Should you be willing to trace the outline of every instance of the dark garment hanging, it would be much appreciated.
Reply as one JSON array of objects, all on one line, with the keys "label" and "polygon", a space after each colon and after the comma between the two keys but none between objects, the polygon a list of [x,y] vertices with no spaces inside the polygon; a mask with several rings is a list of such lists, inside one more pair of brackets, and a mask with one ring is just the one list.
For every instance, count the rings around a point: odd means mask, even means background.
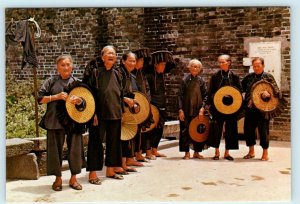
[{"label": "dark garment hanging", "polygon": [[22,20],[24,21],[18,21],[16,25],[15,38],[14,40],[21,43],[23,47],[23,58],[21,68],[23,69],[26,65],[27,63],[33,66],[34,67],[38,67],[38,62],[36,56],[33,39],[31,35],[29,24],[30,23],[26,20]]}]

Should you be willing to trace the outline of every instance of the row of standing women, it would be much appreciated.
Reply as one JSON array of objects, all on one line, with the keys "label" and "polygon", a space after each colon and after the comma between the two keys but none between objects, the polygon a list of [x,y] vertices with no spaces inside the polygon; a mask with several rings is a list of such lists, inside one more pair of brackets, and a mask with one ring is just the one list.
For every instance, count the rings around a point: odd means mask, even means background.
[{"label": "row of standing women", "polygon": [[[140,163],[166,156],[156,151],[162,136],[164,122],[166,118],[166,103],[164,79],[164,74],[167,62],[172,62],[172,55],[167,52],[158,52],[150,54],[148,48],[124,54],[121,60],[120,67],[116,66],[117,59],[115,47],[106,45],[101,52],[101,56],[96,58],[87,64],[82,81],[72,76],[73,62],[72,57],[68,55],[60,55],[56,61],[58,76],[51,77],[44,82],[40,89],[38,102],[47,104],[47,110],[41,122],[41,126],[47,130],[47,174],[57,176],[51,188],[56,191],[62,191],[62,180],[61,176],[63,144],[66,136],[68,148],[68,159],[71,175],[68,186],[76,190],[81,190],[82,186],[78,182],[75,176],[81,172],[83,157],[83,147],[81,134],[86,130],[83,125],[75,124],[64,115],[64,103],[68,97],[68,93],[71,88],[79,84],[87,86],[93,94],[96,106],[93,118],[88,122],[89,138],[87,154],[87,164],[86,169],[89,173],[88,181],[92,184],[100,185],[101,181],[96,172],[103,169],[103,162],[106,167],[106,177],[114,179],[122,180],[124,175],[138,170],[129,166],[144,166]],[[180,151],[185,152],[184,160],[190,158],[189,152],[190,144],[193,144],[194,153],[192,157],[200,159],[204,157],[199,154],[207,145],[216,148],[214,159],[219,159],[219,148],[224,122],[225,124],[225,148],[224,159],[233,160],[229,153],[230,149],[238,149],[237,115],[225,115],[218,112],[215,108],[212,99],[217,90],[223,86],[229,85],[237,87],[241,92],[245,92],[245,100],[248,100],[249,89],[257,79],[265,79],[277,86],[273,77],[263,71],[264,67],[264,60],[256,57],[253,61],[254,73],[247,75],[243,80],[241,84],[238,76],[230,70],[231,61],[229,55],[221,55],[218,59],[221,70],[211,77],[209,90],[207,90],[205,83],[200,74],[202,67],[201,62],[195,59],[190,61],[188,67],[191,73],[183,79],[179,96],[179,117],[181,130],[186,130],[192,118],[203,115],[209,109],[216,124],[216,128],[205,143],[198,143],[193,141],[188,133],[180,132]],[[159,109],[160,120],[156,128],[151,131],[142,133],[142,129],[153,122],[150,116],[145,123],[139,125],[137,133],[133,139],[125,141],[121,140],[121,132],[122,116],[125,106],[132,108],[135,103],[133,95],[133,91],[139,91],[146,95],[149,101]],[[268,131],[269,123],[252,104],[251,100],[247,102],[244,130],[249,153],[243,158],[248,159],[254,157],[255,131],[257,125],[260,135],[261,145],[263,149],[262,160],[268,160],[268,150],[269,142]],[[153,71],[145,75],[143,67],[152,56]],[[70,102],[81,107],[84,101],[79,97],[74,95],[69,97]],[[103,144],[105,139],[105,159]],[[143,152],[147,153],[144,157]]]},{"label": "row of standing women", "polygon": [[[261,160],[266,161],[269,159],[268,153],[269,143],[269,122],[270,118],[264,116],[266,115],[254,106],[250,96],[253,85],[257,82],[263,80],[271,83],[274,88],[274,96],[279,97],[280,93],[274,77],[270,74],[264,71],[264,59],[257,57],[253,58],[252,63],[254,72],[248,74],[240,81],[239,76],[230,70],[231,60],[230,55],[220,55],[218,58],[219,70],[211,76],[209,83],[209,88],[207,89],[204,81],[200,75],[202,68],[201,62],[195,59],[189,62],[188,67],[190,72],[182,81],[179,97],[179,102],[180,138],[179,148],[180,152],[185,152],[183,159],[190,159],[190,146],[194,149],[193,157],[201,159],[204,157],[198,153],[208,146],[215,148],[215,154],[212,159],[215,160],[220,160],[220,153],[219,148],[222,135],[225,139],[225,146],[224,159],[231,161],[235,159],[230,155],[229,151],[239,149],[238,139],[238,119],[242,112],[245,115],[244,124],[244,135],[246,140],[246,144],[249,148],[249,153],[242,158],[246,159],[250,159],[255,157],[254,145],[256,144],[256,127],[260,137],[260,144],[263,149]],[[243,93],[243,104],[239,110],[232,114],[225,114],[217,109],[214,102],[214,97],[217,91],[226,86],[234,87]],[[188,129],[192,119],[197,116],[200,117],[204,115],[207,110],[211,115],[210,128],[209,135],[206,141],[202,142],[195,142],[189,133]],[[261,97],[265,99],[272,97],[268,91],[263,91]],[[230,96],[225,95],[223,99]]]},{"label": "row of standing women", "polygon": [[[84,101],[78,96],[68,96],[68,92],[77,85],[87,86],[93,94],[96,106],[94,116],[87,124],[89,135],[86,170],[89,171],[89,181],[91,184],[100,185],[101,181],[96,172],[103,169],[103,162],[106,167],[106,177],[121,180],[129,172],[136,172],[135,168],[129,166],[143,166],[142,162],[156,159],[156,157],[165,157],[165,155],[160,153],[157,149],[163,133],[163,126],[166,115],[166,100],[163,74],[167,61],[172,59],[169,52],[166,56],[158,56],[153,67],[155,71],[146,76],[143,72],[144,61],[148,60],[152,53],[147,49],[138,50],[135,54],[131,52],[124,55],[121,60],[120,67],[116,66],[117,59],[115,47],[111,46],[105,46],[101,52],[101,56],[96,58],[87,64],[82,81],[72,76],[73,64],[73,58],[69,55],[62,55],[58,57],[56,61],[58,76],[51,77],[44,82],[40,89],[38,100],[40,104],[47,104],[47,110],[41,121],[40,125],[47,130],[47,174],[57,176],[52,185],[52,189],[56,191],[62,191],[62,175],[61,173],[63,152],[63,145],[66,134],[68,149],[68,160],[71,172],[71,177],[69,181],[69,186],[76,190],[81,190],[82,186],[78,182],[76,178],[76,174],[80,173],[83,159],[83,147],[81,134],[84,132],[84,126],[73,122],[68,119],[64,106],[66,99],[71,98],[70,102],[77,106],[83,106]],[[125,141],[121,141],[121,123],[122,115],[125,106],[132,108],[135,102],[132,96],[132,91],[139,91],[145,94],[151,103],[156,105],[160,114],[160,120],[156,128],[146,133],[142,133],[141,130],[145,124],[140,124],[136,135],[133,140]],[[146,122],[151,124],[153,119],[150,116]],[[103,144],[105,139],[105,159]],[[131,73],[136,68],[136,75]],[[146,152],[145,158],[141,153]]]}]

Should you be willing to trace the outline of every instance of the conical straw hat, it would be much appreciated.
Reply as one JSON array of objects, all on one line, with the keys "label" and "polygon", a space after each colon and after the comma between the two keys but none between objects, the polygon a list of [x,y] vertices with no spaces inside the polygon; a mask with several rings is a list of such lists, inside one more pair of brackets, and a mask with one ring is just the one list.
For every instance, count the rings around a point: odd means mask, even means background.
[{"label": "conical straw hat", "polygon": [[135,96],[134,98],[136,102],[136,108],[134,112],[134,110],[129,108],[130,107],[125,107],[125,111],[123,114],[123,120],[125,123],[132,124],[139,124],[145,121],[148,117],[150,113],[150,104],[148,100],[144,94],[136,91],[137,92],[133,92]]},{"label": "conical straw hat", "polygon": [[154,123],[152,123],[148,129],[147,127],[145,131],[142,130],[142,132],[147,132],[155,128],[157,125],[159,121],[159,110],[156,108],[157,107],[151,104],[150,107],[151,105],[151,112],[153,117]]},{"label": "conical straw hat", "polygon": [[121,140],[125,141],[134,138],[137,133],[138,125],[136,124],[130,124],[124,123],[122,120],[121,131]]},{"label": "conical straw hat", "polygon": [[[78,123],[85,123],[89,121],[91,119],[95,112],[95,102],[94,98],[92,94],[87,88],[83,87],[74,87],[76,88],[72,89],[68,96],[66,100],[66,108],[67,112],[71,119]],[[77,96],[84,100],[83,104],[85,105],[81,106],[83,107],[75,105],[70,102],[70,97],[73,95]]]},{"label": "conical straw hat", "polygon": [[220,113],[227,114],[232,114],[238,111],[240,108],[242,104],[243,99],[240,91],[234,87],[230,86],[223,86],[225,87],[221,87],[215,94],[213,100],[214,104],[216,108]]},{"label": "conical straw hat", "polygon": [[191,138],[196,142],[203,142],[207,140],[210,126],[209,125],[209,118],[206,116],[204,115],[199,117],[197,116],[190,122],[189,129],[189,133]]},{"label": "conical straw hat", "polygon": [[[251,91],[251,98],[253,103],[256,108],[264,112],[267,112],[275,110],[279,103],[279,102],[278,98],[274,96],[274,88],[272,84],[264,80],[262,80],[257,82],[252,86]],[[262,93],[263,91],[267,91],[271,96],[267,99],[263,99],[262,97]]]}]

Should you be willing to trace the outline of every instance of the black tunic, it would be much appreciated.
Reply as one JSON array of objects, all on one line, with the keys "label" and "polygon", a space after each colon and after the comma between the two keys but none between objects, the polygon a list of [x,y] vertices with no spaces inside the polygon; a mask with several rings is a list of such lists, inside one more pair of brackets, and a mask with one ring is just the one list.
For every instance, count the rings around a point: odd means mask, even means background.
[{"label": "black tunic", "polygon": [[185,119],[184,121],[180,121],[180,131],[179,146],[179,150],[183,152],[188,152],[191,144],[193,144],[194,151],[199,152],[203,150],[205,143],[203,142],[201,143],[193,141],[190,136],[188,130],[191,120],[199,114],[199,110],[204,107],[207,99],[207,89],[204,80],[199,76],[194,77],[189,73],[182,81],[178,99],[179,105],[179,109],[182,109],[184,111]]}]

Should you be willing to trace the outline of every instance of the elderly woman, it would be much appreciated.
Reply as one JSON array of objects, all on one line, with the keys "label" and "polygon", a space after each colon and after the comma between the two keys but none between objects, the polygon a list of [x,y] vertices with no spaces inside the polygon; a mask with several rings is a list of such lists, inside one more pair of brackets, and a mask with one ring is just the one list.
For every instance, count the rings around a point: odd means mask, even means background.
[{"label": "elderly woman", "polygon": [[105,46],[101,51],[101,61],[99,58],[95,60],[87,66],[84,75],[83,82],[89,86],[93,93],[96,105],[96,111],[92,122],[89,126],[89,139],[87,157],[87,171],[89,171],[89,181],[91,184],[100,185],[101,181],[95,172],[103,169],[103,150],[102,143],[105,136],[106,140],[106,155],[105,159],[106,171],[106,177],[123,180],[123,176],[115,173],[114,168],[117,167],[121,167],[122,163],[121,148],[121,129],[122,107],[123,102],[121,77],[116,67],[117,56],[115,48],[112,46]]},{"label": "elderly woman", "polygon": [[218,62],[220,70],[213,74],[210,80],[210,84],[208,93],[209,97],[208,101],[211,106],[210,111],[213,117],[215,127],[211,129],[210,134],[208,140],[208,146],[215,147],[215,155],[212,160],[219,160],[220,153],[219,148],[223,132],[223,126],[225,123],[225,132],[224,136],[225,140],[225,147],[224,158],[227,160],[232,161],[235,159],[230,155],[229,150],[234,149],[239,149],[238,140],[238,128],[237,123],[238,117],[237,113],[231,114],[223,114],[217,110],[213,101],[216,92],[221,88],[225,86],[231,86],[236,88],[241,91],[242,89],[240,80],[238,75],[234,74],[230,69],[231,65],[231,57],[225,54],[218,57]]},{"label": "elderly woman", "polygon": [[[65,91],[72,83],[78,80],[71,75],[73,68],[73,58],[69,55],[61,55],[56,60],[58,75],[47,79],[40,88],[38,96],[38,102],[41,104],[47,104],[47,110],[40,125],[47,130],[47,174],[57,176],[52,186],[53,191],[62,191],[62,170],[63,146],[65,139],[65,135],[67,135],[68,156],[68,160],[71,173],[71,177],[69,181],[69,186],[76,190],[81,190],[82,186],[77,182],[76,175],[81,172],[82,160],[81,154],[82,152],[82,137],[81,132],[67,129],[60,123],[58,116],[58,110],[57,105],[60,100],[65,101],[69,95]],[[82,102],[82,99],[74,95],[70,97],[70,102],[79,106]]]},{"label": "elderly woman", "polygon": [[[254,84],[259,81],[264,80],[272,84],[275,90],[275,94],[278,96],[280,93],[278,86],[274,78],[270,73],[264,72],[264,67],[265,67],[263,58],[256,57],[252,59],[252,64],[254,72],[247,75],[245,77],[242,81],[242,86],[245,93],[245,100],[246,108],[244,124],[244,131],[246,142],[246,144],[249,148],[249,153],[242,158],[246,159],[250,159],[255,157],[255,153],[254,146],[256,143],[256,136],[255,131],[257,127],[260,138],[260,145],[263,149],[263,152],[261,158],[262,161],[266,161],[269,160],[268,152],[269,144],[269,123],[270,119],[265,117],[264,113],[263,113],[254,106],[250,96],[251,89]],[[270,97],[270,93],[264,90],[261,97],[266,98]]]},{"label": "elderly woman", "polygon": [[204,81],[200,75],[202,68],[202,63],[196,59],[192,59],[188,64],[188,68],[190,73],[184,77],[182,81],[178,99],[179,105],[180,134],[179,143],[179,152],[185,152],[183,159],[187,160],[190,159],[190,144],[193,144],[194,151],[193,158],[203,159],[203,156],[199,154],[204,148],[205,143],[196,142],[192,140],[189,134],[188,128],[190,123],[192,119],[198,115],[204,115],[204,109],[207,98],[207,89]]}]

